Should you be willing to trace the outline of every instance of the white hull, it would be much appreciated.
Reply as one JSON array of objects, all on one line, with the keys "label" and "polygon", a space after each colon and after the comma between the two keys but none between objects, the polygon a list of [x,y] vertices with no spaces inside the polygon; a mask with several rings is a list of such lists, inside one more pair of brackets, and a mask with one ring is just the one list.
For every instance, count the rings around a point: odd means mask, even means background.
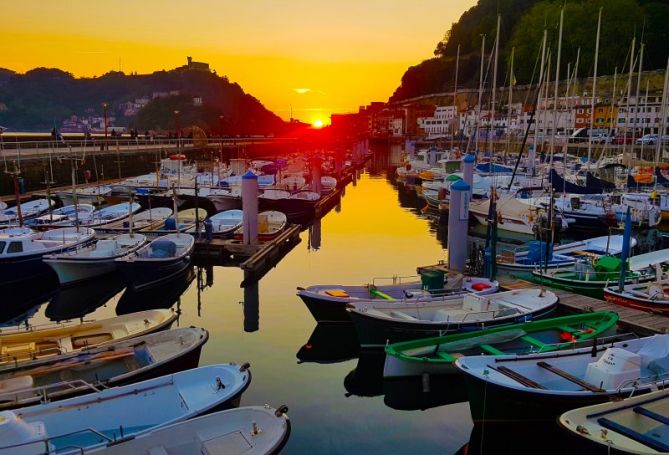
[{"label": "white hull", "polygon": [[383,375],[385,379],[412,377],[422,376],[424,374],[446,375],[453,374],[457,374],[457,370],[452,363],[448,364],[443,363],[441,364],[414,362],[400,360],[394,356],[386,355],[384,364]]},{"label": "white hull", "polygon": [[[497,229],[506,231],[511,232],[530,235],[534,235],[532,226],[528,225],[524,222],[510,219],[503,219],[501,223],[497,222]],[[471,213],[479,223],[483,225],[487,225],[487,215],[484,215],[476,213]]]},{"label": "white hull", "polygon": [[60,260],[47,262],[50,267],[55,271],[58,276],[59,281],[61,285],[71,284],[104,275],[112,272],[116,270],[117,266],[113,257],[104,260],[96,261],[76,261]]}]

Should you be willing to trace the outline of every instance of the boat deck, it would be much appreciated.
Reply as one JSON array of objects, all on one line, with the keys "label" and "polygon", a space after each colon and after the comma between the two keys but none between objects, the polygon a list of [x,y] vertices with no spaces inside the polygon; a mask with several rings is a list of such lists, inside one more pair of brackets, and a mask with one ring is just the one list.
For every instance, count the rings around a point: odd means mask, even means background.
[{"label": "boat deck", "polygon": [[[640,335],[650,335],[658,333],[669,333],[669,318],[661,315],[649,313],[617,305],[601,300],[573,293],[563,290],[551,288],[547,288],[556,294],[559,298],[559,308],[571,312],[613,311],[619,314],[620,318],[618,324],[624,331],[631,331]],[[537,287],[537,284],[527,281],[508,276],[501,276],[497,278],[500,283],[500,286],[508,290]]]}]

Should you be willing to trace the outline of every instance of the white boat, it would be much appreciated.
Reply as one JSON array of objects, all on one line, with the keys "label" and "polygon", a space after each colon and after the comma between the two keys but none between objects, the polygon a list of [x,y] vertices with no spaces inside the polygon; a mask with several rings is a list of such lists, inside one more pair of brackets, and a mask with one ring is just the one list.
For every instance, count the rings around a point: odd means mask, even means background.
[{"label": "white boat", "polygon": [[295,199],[308,201],[313,202],[320,200],[321,196],[320,194],[315,192],[309,191],[300,191],[296,193],[291,195],[289,199]]},{"label": "white boat", "polygon": [[653,454],[669,454],[669,438],[666,431],[669,420],[669,390],[660,390],[646,394],[630,397],[621,401],[611,402],[579,408],[566,412],[560,416],[559,421],[560,425],[585,442],[589,442],[590,453],[620,453],[640,455]]},{"label": "white boat", "polygon": [[[533,235],[536,223],[539,217],[545,214],[545,209],[540,206],[533,207],[518,200],[512,195],[505,195],[500,197],[496,204],[497,214],[497,229],[524,234]],[[469,207],[469,211],[476,219],[480,224],[487,225],[490,201],[489,199],[479,203],[471,203]]]},{"label": "white boat", "polygon": [[[53,201],[48,199],[37,199],[20,204],[21,215],[24,220],[38,216],[50,209],[53,204]],[[16,206],[2,210],[0,214],[0,224],[6,225],[17,224],[18,222],[18,210]]]},{"label": "white boat", "polygon": [[[200,226],[201,233],[206,231],[205,225],[209,222],[211,223],[213,236],[218,237],[222,237],[231,236],[234,232],[237,229],[242,225],[243,219],[243,211],[236,209],[220,212],[206,219]],[[194,226],[186,231],[192,233],[196,232]]]},{"label": "white boat", "polygon": [[117,269],[117,259],[133,253],[146,243],[146,236],[138,233],[117,235],[108,239],[101,239],[92,245],[69,252],[44,256],[43,261],[55,271],[58,276],[61,285],[68,285],[110,273]]},{"label": "white boat", "polygon": [[153,286],[180,273],[190,265],[195,240],[192,235],[175,233],[161,236],[131,254],[115,259],[121,271],[124,275],[128,286],[137,289]]},{"label": "white boat", "polygon": [[85,226],[99,226],[112,223],[124,219],[128,217],[130,212],[134,213],[140,210],[141,207],[139,203],[131,203],[125,202],[106,207],[92,212],[89,217],[79,221]]},{"label": "white boat", "polygon": [[50,213],[33,218],[27,221],[25,224],[37,228],[73,226],[76,225],[78,219],[81,225],[81,220],[85,220],[89,219],[92,213],[96,210],[94,206],[90,204],[78,204],[76,205],[68,205],[51,211]]},{"label": "white boat", "polygon": [[99,205],[104,201],[104,197],[112,194],[112,187],[108,185],[101,185],[99,186],[89,186],[77,188],[75,191],[60,191],[55,194],[61,200],[64,205],[74,204],[75,195],[78,203]]},{"label": "white boat", "polygon": [[327,193],[333,191],[337,186],[337,180],[335,177],[329,176],[321,176],[321,182],[322,192]]},{"label": "white boat", "polygon": [[48,271],[48,267],[42,263],[42,257],[47,254],[58,253],[73,250],[93,240],[95,233],[94,229],[81,227],[66,227],[52,230],[37,234],[28,234],[16,235],[10,230],[0,236],[0,282],[7,283],[22,280]]},{"label": "white boat", "polygon": [[[173,214],[172,209],[164,207],[156,207],[133,214],[132,221],[132,229],[136,231],[147,228],[148,229],[154,226],[161,224],[169,217]],[[98,231],[128,231],[131,226],[131,220],[128,218],[97,227]]]},{"label": "white boat", "polygon": [[77,454],[147,432],[219,409],[229,407],[238,401],[250,382],[250,373],[246,367],[233,364],[223,365],[213,365],[189,370],[130,385],[110,388],[99,392],[56,402],[21,408],[15,411],[4,411],[0,413],[0,455],[21,455],[46,453]]},{"label": "white boat", "polygon": [[472,330],[504,324],[524,322],[548,316],[556,309],[558,298],[554,293],[536,288],[532,288],[485,295],[466,294],[459,298],[436,301],[412,303],[387,301],[351,303],[347,310],[356,328],[361,347],[382,347],[388,343],[439,336],[462,331]]},{"label": "white boat", "polygon": [[[287,223],[287,216],[281,212],[272,210],[269,210],[258,213],[258,228],[257,232],[259,240],[270,240],[277,236],[285,227]],[[235,232],[235,239],[242,239],[242,228],[240,227]]]},{"label": "white boat", "polygon": [[86,454],[115,455],[135,454],[140,455],[189,455],[198,453],[209,455],[254,455],[277,454],[287,442],[290,432],[290,422],[286,414],[287,408],[283,406],[277,409],[266,406],[245,407],[223,411],[167,426],[156,430],[152,430],[127,441],[113,444],[88,452]]},{"label": "white boat", "polygon": [[7,207],[7,205],[4,201],[0,201],[0,211],[4,211]]}]

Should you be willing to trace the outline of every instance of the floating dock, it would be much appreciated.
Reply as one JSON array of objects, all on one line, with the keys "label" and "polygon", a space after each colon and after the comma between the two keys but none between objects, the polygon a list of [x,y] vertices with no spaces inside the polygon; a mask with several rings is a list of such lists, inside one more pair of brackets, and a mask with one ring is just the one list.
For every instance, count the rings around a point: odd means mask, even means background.
[{"label": "floating dock", "polygon": [[[545,288],[555,293],[559,298],[559,307],[570,312],[612,311],[618,313],[620,317],[618,324],[624,331],[630,331],[640,335],[650,335],[660,333],[669,333],[669,318],[661,315],[646,312],[613,304],[605,301],[558,289],[547,287]],[[514,289],[535,288],[540,286],[534,283],[512,277],[500,276],[498,280],[503,288],[509,290]]]}]

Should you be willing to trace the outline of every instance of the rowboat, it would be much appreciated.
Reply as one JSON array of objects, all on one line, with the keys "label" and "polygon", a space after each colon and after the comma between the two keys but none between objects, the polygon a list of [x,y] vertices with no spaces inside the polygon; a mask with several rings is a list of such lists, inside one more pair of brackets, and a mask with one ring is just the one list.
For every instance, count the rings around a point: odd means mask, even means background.
[{"label": "rowboat", "polygon": [[177,315],[170,310],[149,310],[97,321],[70,325],[58,323],[24,329],[14,328],[1,328],[0,333],[0,365],[10,362],[17,362],[70,353],[132,338],[167,328],[176,320]]},{"label": "rowboat", "polygon": [[305,288],[298,287],[297,295],[302,299],[316,321],[321,322],[350,322],[350,317],[346,310],[347,304],[359,302],[390,301],[407,303],[437,301],[460,298],[463,294],[472,293],[482,295],[496,293],[499,287],[498,282],[476,277],[463,277],[460,273],[434,270],[426,270],[419,274],[423,277],[420,281],[413,280],[402,283],[400,279],[394,279],[396,283],[386,285],[376,284],[380,279],[374,279],[371,284],[363,285],[316,285]]},{"label": "rowboat", "polygon": [[[222,238],[230,236],[242,225],[243,219],[243,210],[234,209],[232,210],[226,210],[218,213],[208,218],[202,223],[200,225],[200,231],[205,233],[206,229],[205,227],[208,222],[211,222],[213,236]],[[194,226],[186,231],[190,233],[195,233],[195,226]]]},{"label": "rowboat", "polygon": [[479,295],[467,294],[456,299],[418,303],[394,302],[390,301],[357,303],[351,304],[347,309],[355,326],[361,346],[371,348],[384,346],[388,343],[438,336],[464,331],[469,331],[497,325],[525,322],[548,316],[555,310],[558,300],[557,296],[551,292],[540,289],[522,289],[487,295]]},{"label": "rowboat", "polygon": [[250,373],[246,366],[229,365],[213,365],[189,370],[130,385],[115,387],[98,392],[51,403],[37,405],[0,412],[0,428],[3,435],[0,450],[0,454],[30,454],[43,453],[48,448],[47,453],[77,454],[128,438],[210,412],[234,406],[250,383]]},{"label": "rowboat", "polygon": [[133,202],[134,203],[125,202],[106,207],[95,211],[90,214],[90,217],[79,220],[82,226],[100,226],[116,222],[124,219],[128,217],[130,212],[134,213],[140,210],[140,204]]},{"label": "rowboat", "polygon": [[[100,231],[128,231],[131,227],[136,231],[143,229],[150,229],[151,227],[159,225],[172,215],[172,209],[164,207],[156,207],[133,214],[132,221],[129,219],[124,219],[103,225],[97,228]],[[132,227],[130,224],[132,222]]]},{"label": "rowboat", "polygon": [[547,319],[508,326],[496,327],[479,331],[459,333],[446,336],[392,344],[385,347],[386,357],[384,369],[384,378],[391,378],[424,375],[454,374],[458,372],[454,365],[456,359],[464,356],[481,355],[527,354],[531,353],[556,351],[571,348],[580,343],[603,335],[615,329],[618,318],[617,312],[594,312]]},{"label": "rowboat", "polygon": [[498,420],[505,421],[528,420],[537,421],[548,420],[553,421],[562,413],[572,409],[627,397],[632,394],[645,393],[669,385],[669,351],[669,335],[656,335],[651,337],[621,341],[598,345],[594,341],[592,347],[529,355],[482,356],[462,357],[454,364],[464,375],[465,384],[470,401],[470,411],[474,420]]},{"label": "rowboat", "polygon": [[81,227],[79,228],[67,227],[36,234],[25,231],[19,233],[10,229],[0,234],[0,281],[4,284],[14,282],[47,272],[50,270],[42,261],[43,256],[47,254],[60,253],[73,250],[93,240],[95,233],[93,229]]},{"label": "rowboat", "polygon": [[146,243],[146,237],[141,234],[121,234],[108,239],[102,239],[91,245],[69,252],[44,256],[43,261],[55,271],[58,276],[61,285],[68,285],[110,273],[116,270],[117,266],[115,260],[135,252]]},{"label": "rowboat", "polygon": [[[50,209],[54,202],[50,199],[37,199],[20,204],[21,214],[22,218],[25,220],[38,216]],[[7,225],[18,224],[18,210],[16,206],[12,207],[6,208],[0,212],[0,225]]]},{"label": "rowboat", "polygon": [[177,233],[160,236],[141,248],[130,254],[116,259],[115,260],[125,278],[127,285],[135,290],[156,285],[180,273],[190,265],[191,257],[194,247],[194,237],[190,235]]},{"label": "rowboat", "polygon": [[90,186],[77,188],[76,192],[70,191],[60,191],[55,194],[61,200],[63,204],[73,204],[75,197],[78,202],[99,205],[104,201],[104,197],[111,195],[112,191],[112,187],[108,185],[97,185],[95,186]]},{"label": "rowboat", "polygon": [[70,354],[63,354],[35,360],[0,366],[0,410],[28,406],[42,402],[59,400],[94,392],[102,388],[123,385],[173,373],[198,366],[201,349],[208,338],[208,331],[198,328],[189,327],[158,332]]},{"label": "rowboat", "polygon": [[[287,223],[287,218],[284,213],[272,210],[269,210],[258,213],[258,225],[257,234],[259,240],[270,240],[278,236],[285,227]],[[235,239],[241,240],[243,236],[242,226],[235,231],[234,235]]]},{"label": "rowboat", "polygon": [[560,425],[571,432],[582,443],[586,443],[590,453],[660,454],[665,454],[669,452],[669,438],[666,431],[669,424],[669,390],[662,390],[642,395],[628,398],[623,401],[599,404],[576,409],[566,412],[560,416],[559,421]]},{"label": "rowboat", "polygon": [[[165,219],[163,222],[141,229],[141,232],[151,234],[161,234],[183,232],[194,227],[198,223],[196,222],[202,223],[207,216],[207,212],[202,209],[196,209],[189,209],[178,211],[176,218],[172,216]],[[178,228],[177,225],[177,218],[178,220]]]},{"label": "rowboat", "polygon": [[214,414],[203,416],[157,429],[120,443],[113,444],[88,452],[89,454],[122,455],[128,454],[147,455],[169,454],[174,455],[190,455],[196,453],[215,455],[230,455],[239,454],[250,455],[273,454],[279,453],[287,441],[290,433],[290,421],[286,413],[288,407],[282,406],[276,409],[266,406],[245,407],[223,411]]},{"label": "rowboat", "polygon": [[42,215],[28,220],[25,224],[36,229],[43,229],[53,227],[74,226],[77,224],[77,220],[83,220],[88,219],[95,210],[94,206],[90,204],[79,204],[75,205],[69,205],[53,210],[48,214]]}]

